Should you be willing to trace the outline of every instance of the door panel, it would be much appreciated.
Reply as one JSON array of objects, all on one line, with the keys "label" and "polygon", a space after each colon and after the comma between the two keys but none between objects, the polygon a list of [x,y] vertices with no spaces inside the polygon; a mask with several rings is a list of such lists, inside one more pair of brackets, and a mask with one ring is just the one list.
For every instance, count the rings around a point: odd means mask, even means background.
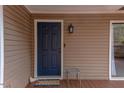
[{"label": "door panel", "polygon": [[112,59],[111,64],[111,75],[112,73],[111,77],[114,78],[112,77],[116,78],[120,77],[119,78],[121,77],[122,79],[124,76],[124,23],[112,23],[112,28],[113,26],[112,31],[113,31],[112,34],[112,38],[111,43],[112,41],[112,45],[111,50],[112,48],[111,52],[112,50],[111,57],[111,61]]},{"label": "door panel", "polygon": [[37,49],[38,53],[37,60],[38,58],[37,65],[37,75],[40,76],[54,76],[54,75],[56,76],[61,75],[61,50],[60,52],[61,48],[61,23],[57,22],[38,22],[37,25],[37,30],[38,28],[37,35],[38,33],[37,37],[38,35],[37,42],[37,47],[38,45]]}]

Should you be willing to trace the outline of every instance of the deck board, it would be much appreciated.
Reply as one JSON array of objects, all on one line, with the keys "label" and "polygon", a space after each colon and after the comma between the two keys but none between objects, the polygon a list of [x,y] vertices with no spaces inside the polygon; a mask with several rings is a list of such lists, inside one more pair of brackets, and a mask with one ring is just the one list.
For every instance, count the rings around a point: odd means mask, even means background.
[{"label": "deck board", "polygon": [[76,80],[68,80],[70,81],[65,80],[61,80],[60,82],[60,86],[40,86],[36,87],[32,86],[33,82],[32,84],[28,84],[26,88],[124,88],[124,81],[117,81],[103,80],[81,80],[81,84],[80,85],[80,81]]}]

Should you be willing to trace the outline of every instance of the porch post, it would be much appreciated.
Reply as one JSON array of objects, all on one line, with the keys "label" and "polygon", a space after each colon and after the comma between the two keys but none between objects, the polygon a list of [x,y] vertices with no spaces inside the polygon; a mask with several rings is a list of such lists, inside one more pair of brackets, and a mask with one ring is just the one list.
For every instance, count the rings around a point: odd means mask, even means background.
[{"label": "porch post", "polygon": [[3,7],[4,6],[0,5],[0,88],[3,88],[4,86],[4,30],[3,27],[4,29],[3,24]]}]

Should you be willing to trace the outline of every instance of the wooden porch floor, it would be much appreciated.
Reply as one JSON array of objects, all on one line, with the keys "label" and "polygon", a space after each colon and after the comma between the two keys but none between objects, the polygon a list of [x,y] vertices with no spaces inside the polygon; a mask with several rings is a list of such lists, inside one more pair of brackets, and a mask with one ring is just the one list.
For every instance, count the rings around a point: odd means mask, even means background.
[{"label": "wooden porch floor", "polygon": [[124,88],[124,81],[117,81],[103,80],[80,80],[82,81],[74,80],[70,80],[68,81],[66,80],[62,80],[61,79],[60,84],[59,86],[38,86],[36,87],[32,86],[32,84],[27,85],[26,89],[27,88]]}]

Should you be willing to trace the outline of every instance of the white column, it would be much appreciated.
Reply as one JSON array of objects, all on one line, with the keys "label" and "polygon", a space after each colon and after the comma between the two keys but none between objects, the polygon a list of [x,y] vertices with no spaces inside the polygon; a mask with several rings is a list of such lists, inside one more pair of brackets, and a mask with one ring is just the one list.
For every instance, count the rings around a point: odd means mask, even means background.
[{"label": "white column", "polygon": [[3,82],[4,84],[4,36],[3,23],[3,7],[4,6],[0,5],[0,88],[4,87]]}]

